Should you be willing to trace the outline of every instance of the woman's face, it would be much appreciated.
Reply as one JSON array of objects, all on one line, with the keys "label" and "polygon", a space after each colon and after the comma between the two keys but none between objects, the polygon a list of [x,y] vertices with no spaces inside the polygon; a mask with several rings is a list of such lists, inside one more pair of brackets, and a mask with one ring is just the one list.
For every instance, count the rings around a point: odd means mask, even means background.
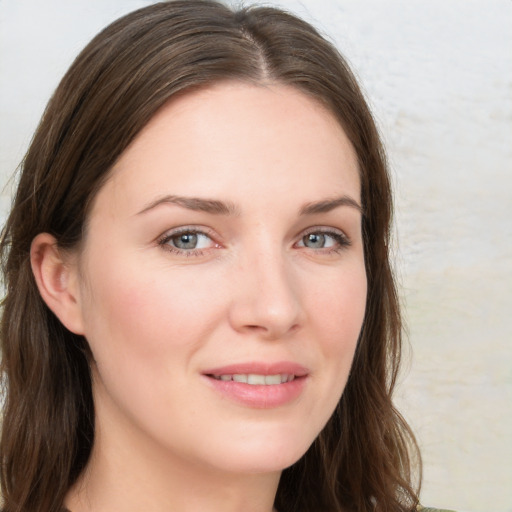
[{"label": "woman's face", "polygon": [[93,352],[93,376],[97,422],[102,438],[153,451],[180,463],[192,463],[225,471],[250,472],[276,472],[294,463],[308,448],[332,414],[347,381],[365,310],[366,280],[361,230],[360,187],[355,153],[344,132],[330,113],[299,91],[282,85],[259,87],[238,83],[226,83],[176,98],[159,111],[120,158],[92,205],[85,242],[77,264],[81,326]]}]

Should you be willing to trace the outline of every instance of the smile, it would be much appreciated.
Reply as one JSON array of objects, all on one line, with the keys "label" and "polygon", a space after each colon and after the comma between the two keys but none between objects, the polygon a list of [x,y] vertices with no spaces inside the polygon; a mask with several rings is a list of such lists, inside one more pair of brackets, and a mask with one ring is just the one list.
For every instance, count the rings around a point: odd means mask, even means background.
[{"label": "smile", "polygon": [[230,365],[208,369],[202,373],[206,383],[221,397],[237,403],[245,407],[260,409],[269,409],[286,406],[295,402],[308,386],[310,371],[302,365],[289,361],[281,361],[272,363],[254,362],[238,363]]},{"label": "smile", "polygon": [[232,374],[212,375],[213,379],[224,381],[231,381],[253,385],[277,385],[292,382],[295,378],[294,374],[283,373],[283,374],[268,375],[256,374]]}]

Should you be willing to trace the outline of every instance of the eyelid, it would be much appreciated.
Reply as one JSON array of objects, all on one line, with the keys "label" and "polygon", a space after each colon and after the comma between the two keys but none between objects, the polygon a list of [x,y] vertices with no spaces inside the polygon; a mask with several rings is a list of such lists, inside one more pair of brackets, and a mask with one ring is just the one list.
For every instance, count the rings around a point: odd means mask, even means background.
[{"label": "eyelid", "polygon": [[215,236],[213,230],[204,226],[192,225],[186,225],[173,228],[167,230],[159,236],[158,235],[157,241],[170,238],[178,235],[184,233],[202,234],[212,238]]}]

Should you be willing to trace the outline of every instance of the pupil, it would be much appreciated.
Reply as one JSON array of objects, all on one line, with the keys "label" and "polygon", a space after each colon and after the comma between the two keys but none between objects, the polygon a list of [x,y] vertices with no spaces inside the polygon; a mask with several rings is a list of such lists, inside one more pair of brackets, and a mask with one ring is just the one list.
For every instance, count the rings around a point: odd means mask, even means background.
[{"label": "pupil", "polygon": [[181,249],[192,249],[196,247],[197,243],[197,234],[190,233],[188,234],[183,234],[179,235],[179,236],[175,242],[175,246]]},{"label": "pupil", "polygon": [[325,243],[325,235],[316,233],[311,233],[305,237],[304,244],[309,247],[314,248],[320,248],[324,247]]}]

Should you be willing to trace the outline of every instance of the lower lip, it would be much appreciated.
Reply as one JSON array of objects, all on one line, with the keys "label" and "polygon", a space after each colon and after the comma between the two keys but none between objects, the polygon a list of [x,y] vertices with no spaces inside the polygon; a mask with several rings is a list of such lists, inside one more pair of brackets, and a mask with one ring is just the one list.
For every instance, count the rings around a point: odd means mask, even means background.
[{"label": "lower lip", "polygon": [[307,378],[307,376],[295,378],[293,381],[274,385],[255,385],[232,381],[223,381],[205,375],[204,377],[215,390],[225,397],[245,406],[260,409],[268,409],[275,408],[289,404],[298,398],[304,389]]}]

